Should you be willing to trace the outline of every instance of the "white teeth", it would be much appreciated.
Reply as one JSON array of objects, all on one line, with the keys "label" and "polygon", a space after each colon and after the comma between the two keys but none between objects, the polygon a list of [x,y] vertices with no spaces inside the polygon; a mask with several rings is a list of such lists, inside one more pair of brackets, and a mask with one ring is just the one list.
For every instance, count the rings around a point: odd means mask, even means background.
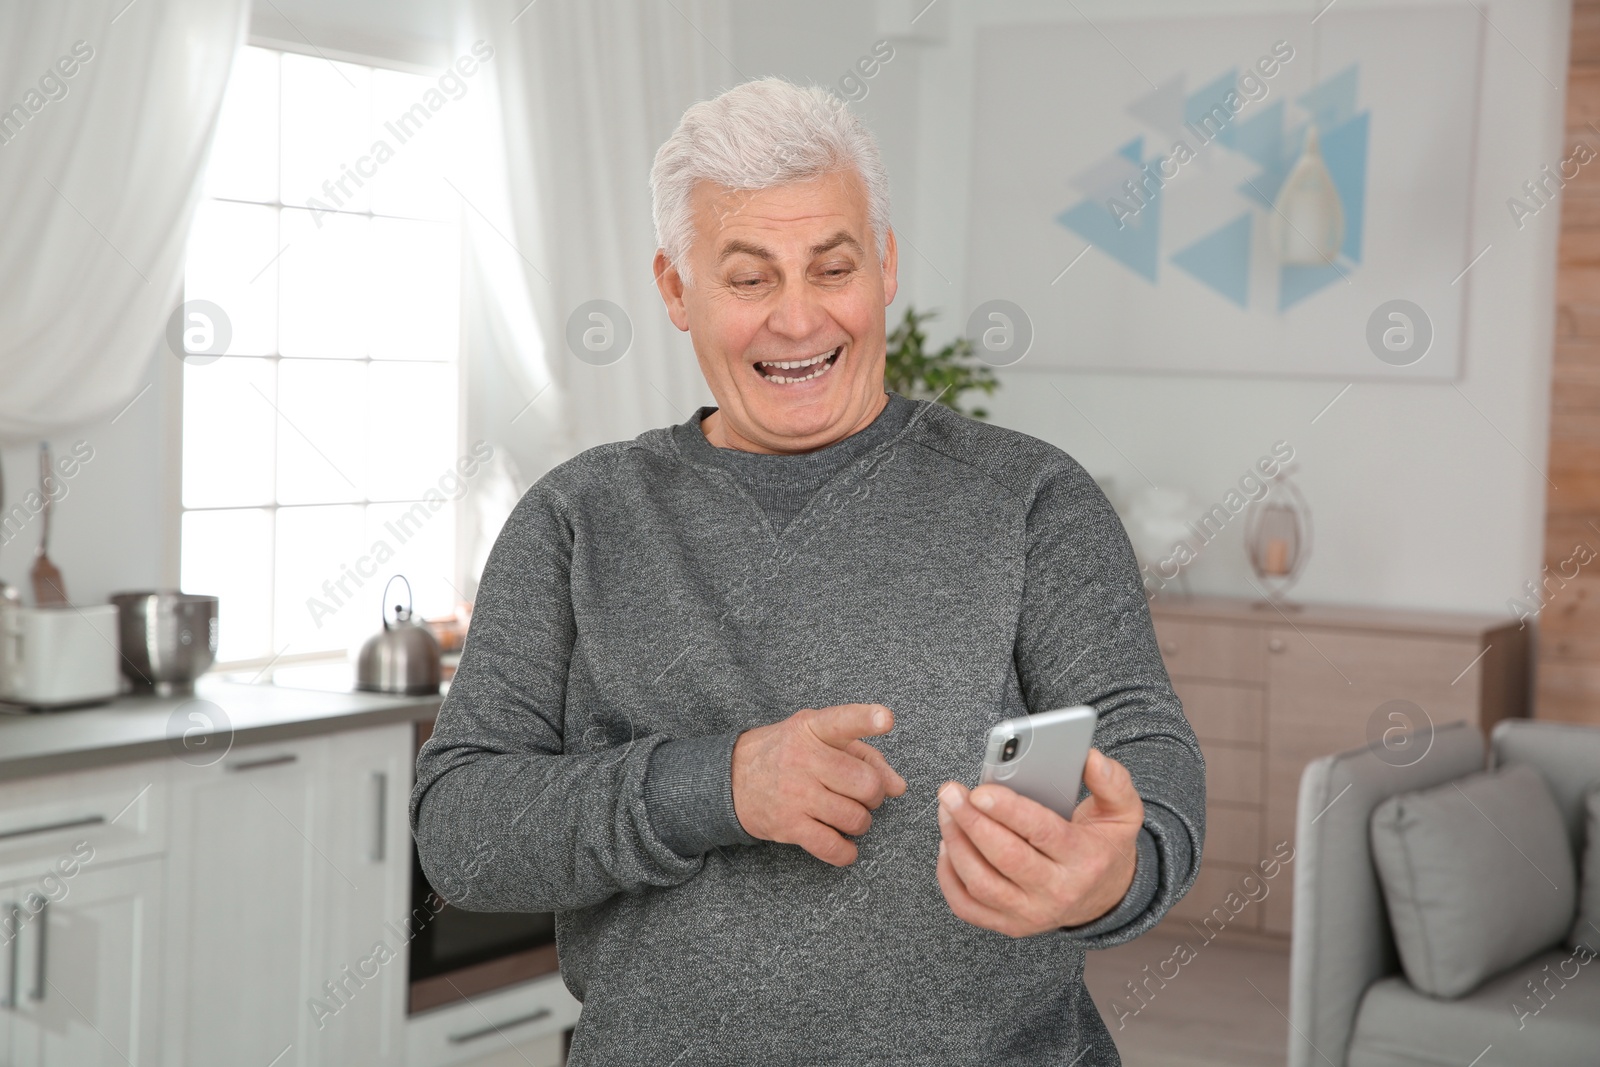
[{"label": "white teeth", "polygon": [[763,366],[786,369],[793,369],[808,366],[817,365],[817,369],[805,376],[791,377],[762,373],[762,378],[775,384],[790,385],[802,383],[821,376],[829,371],[832,365],[826,361],[841,349],[837,349],[803,361],[775,362],[763,362],[757,364],[758,371]]},{"label": "white teeth", "polygon": [[833,350],[803,361],[764,361],[761,365],[783,369],[796,369],[823,361],[833,354]]}]

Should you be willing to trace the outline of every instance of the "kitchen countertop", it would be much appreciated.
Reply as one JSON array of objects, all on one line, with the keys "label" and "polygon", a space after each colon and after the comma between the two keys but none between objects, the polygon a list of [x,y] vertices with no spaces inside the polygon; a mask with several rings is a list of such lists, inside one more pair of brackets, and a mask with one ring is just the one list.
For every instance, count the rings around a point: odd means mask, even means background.
[{"label": "kitchen countertop", "polygon": [[208,675],[201,678],[192,697],[123,696],[108,704],[44,712],[8,708],[0,714],[0,781],[104,766],[183,753],[185,732],[195,728],[194,712],[212,724],[204,732],[239,746],[434,718],[443,695],[404,696],[352,691],[347,667],[328,668],[280,668],[272,682],[250,683],[247,675]]}]

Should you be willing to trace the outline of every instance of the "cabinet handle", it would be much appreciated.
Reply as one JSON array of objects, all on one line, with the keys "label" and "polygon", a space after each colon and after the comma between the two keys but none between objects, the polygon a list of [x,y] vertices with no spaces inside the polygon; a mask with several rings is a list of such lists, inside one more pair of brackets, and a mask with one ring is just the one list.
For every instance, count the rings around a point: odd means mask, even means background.
[{"label": "cabinet handle", "polygon": [[1280,653],[1284,651],[1286,647],[1285,642],[1279,638],[1271,638],[1268,643],[1268,650],[1274,653]]},{"label": "cabinet handle", "polygon": [[49,899],[35,895],[33,899],[40,901],[36,920],[37,940],[34,986],[29,998],[35,1002],[44,1002],[47,982],[47,940]]},{"label": "cabinet handle", "polygon": [[248,761],[227,764],[228,771],[240,772],[294,763],[298,758],[297,754],[289,753],[271,757]]},{"label": "cabinet handle", "polygon": [[373,845],[371,857],[373,863],[384,863],[386,858],[386,842],[385,837],[387,777],[386,772],[374,772],[372,776],[375,796],[375,821]]},{"label": "cabinet handle", "polygon": [[14,1011],[17,1006],[18,961],[18,941],[20,936],[21,916],[20,908],[14,901],[4,905],[8,926],[8,952],[6,996],[0,1007]]},{"label": "cabinet handle", "polygon": [[0,832],[0,841],[61,830],[105,823],[106,819],[102,814],[46,824],[15,830]]},{"label": "cabinet handle", "polygon": [[549,1016],[551,1012],[549,1008],[541,1007],[533,1012],[501,1023],[497,1025],[493,1024],[483,1028],[462,1034],[454,1034],[447,1036],[450,1044],[465,1044],[516,1026],[541,1020]]}]

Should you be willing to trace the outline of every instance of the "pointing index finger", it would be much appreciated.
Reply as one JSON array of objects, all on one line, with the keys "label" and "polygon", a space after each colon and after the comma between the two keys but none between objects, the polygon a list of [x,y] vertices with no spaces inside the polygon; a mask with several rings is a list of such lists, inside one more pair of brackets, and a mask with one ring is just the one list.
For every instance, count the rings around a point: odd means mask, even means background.
[{"label": "pointing index finger", "polygon": [[847,704],[823,709],[811,717],[810,726],[814,734],[825,743],[840,749],[847,749],[851,742],[861,738],[886,734],[892,729],[894,720],[892,712],[882,704]]}]

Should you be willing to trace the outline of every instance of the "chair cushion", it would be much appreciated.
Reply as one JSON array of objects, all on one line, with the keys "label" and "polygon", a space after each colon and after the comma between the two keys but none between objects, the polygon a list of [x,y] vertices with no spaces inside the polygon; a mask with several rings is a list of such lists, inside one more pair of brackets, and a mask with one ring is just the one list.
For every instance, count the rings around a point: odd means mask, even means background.
[{"label": "chair cushion", "polygon": [[1348,1052],[1347,1067],[1468,1067],[1492,1044],[1495,1049],[1478,1066],[1515,1064],[1519,1067],[1567,1067],[1598,1062],[1600,1051],[1600,964],[1589,950],[1546,952],[1491,979],[1470,994],[1454,1000],[1441,1000],[1422,995],[1397,974],[1371,984],[1361,1002]]},{"label": "chair cushion", "polygon": [[1585,798],[1586,816],[1586,833],[1580,879],[1580,894],[1577,919],[1568,941],[1569,947],[1584,946],[1594,951],[1600,951],[1600,785],[1588,790]]},{"label": "chair cushion", "polygon": [[1490,977],[1564,941],[1573,927],[1577,895],[1575,864],[1563,818],[1541,774],[1529,765],[1477,773],[1427,790],[1390,797],[1374,810],[1370,824],[1371,844],[1402,967],[1414,989],[1436,997],[1460,997]]}]

